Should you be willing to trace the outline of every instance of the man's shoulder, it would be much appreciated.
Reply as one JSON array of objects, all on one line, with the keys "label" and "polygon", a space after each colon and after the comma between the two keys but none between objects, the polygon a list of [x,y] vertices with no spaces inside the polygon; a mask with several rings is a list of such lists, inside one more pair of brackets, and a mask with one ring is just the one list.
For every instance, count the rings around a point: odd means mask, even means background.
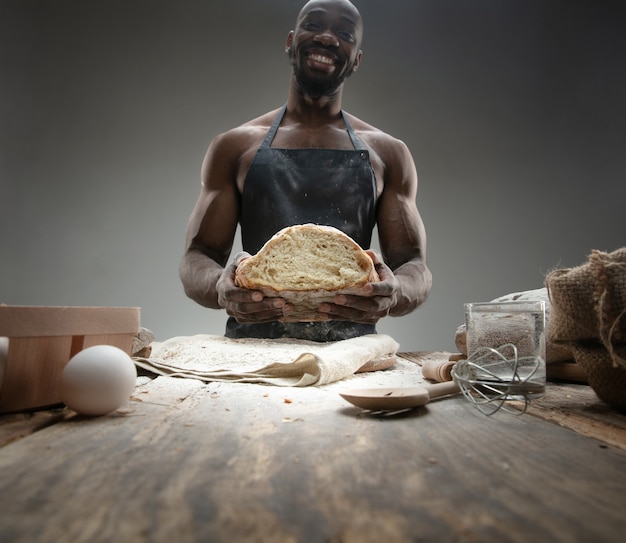
[{"label": "man's shoulder", "polygon": [[264,114],[254,118],[230,129],[219,135],[223,138],[230,139],[244,138],[258,136],[259,133],[266,133],[269,129],[279,110],[273,110]]},{"label": "man's shoulder", "polygon": [[353,115],[346,112],[349,121],[356,133],[366,145],[378,151],[384,149],[399,150],[406,146],[400,139],[364,121]]},{"label": "man's shoulder", "polygon": [[217,153],[237,156],[253,148],[257,149],[271,125],[276,115],[278,110],[273,110],[225,131],[214,137],[210,146],[210,151]]}]

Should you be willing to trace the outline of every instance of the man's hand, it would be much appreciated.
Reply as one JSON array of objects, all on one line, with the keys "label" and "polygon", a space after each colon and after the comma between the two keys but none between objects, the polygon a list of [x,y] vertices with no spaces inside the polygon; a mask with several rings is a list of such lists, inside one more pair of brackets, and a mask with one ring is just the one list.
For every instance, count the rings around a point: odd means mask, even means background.
[{"label": "man's hand", "polygon": [[395,305],[400,286],[399,282],[389,267],[383,261],[379,254],[369,249],[368,253],[372,258],[376,270],[380,278],[379,282],[365,284],[362,288],[362,294],[337,294],[334,299],[334,303],[321,303],[319,310],[329,320],[347,320],[360,323],[375,324],[382,318],[388,316],[391,310]]},{"label": "man's hand", "polygon": [[242,252],[237,254],[233,262],[225,268],[216,285],[218,296],[219,305],[225,309],[227,313],[241,323],[249,323],[273,321],[278,320],[292,311],[292,307],[282,298],[276,297],[265,297],[261,291],[241,288],[235,284],[235,271],[239,263],[246,258],[250,257],[249,253]]}]

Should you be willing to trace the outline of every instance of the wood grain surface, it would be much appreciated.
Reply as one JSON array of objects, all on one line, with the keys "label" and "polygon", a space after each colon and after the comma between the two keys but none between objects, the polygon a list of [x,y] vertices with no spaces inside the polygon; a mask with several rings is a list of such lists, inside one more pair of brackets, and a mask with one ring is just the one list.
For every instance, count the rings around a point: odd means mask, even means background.
[{"label": "wood grain surface", "polygon": [[31,542],[178,541],[358,542],[461,541],[621,542],[626,528],[622,499],[626,485],[626,454],[623,450],[528,414],[519,417],[502,413],[488,418],[468,405],[462,397],[444,398],[412,411],[386,416],[369,414],[345,402],[336,392],[314,388],[297,389],[234,383],[204,383],[161,376],[139,387],[128,405],[109,416],[85,419],[68,410],[54,412],[53,421],[40,419],[38,430],[7,443],[0,451],[0,479],[4,488],[0,498],[0,542]]}]

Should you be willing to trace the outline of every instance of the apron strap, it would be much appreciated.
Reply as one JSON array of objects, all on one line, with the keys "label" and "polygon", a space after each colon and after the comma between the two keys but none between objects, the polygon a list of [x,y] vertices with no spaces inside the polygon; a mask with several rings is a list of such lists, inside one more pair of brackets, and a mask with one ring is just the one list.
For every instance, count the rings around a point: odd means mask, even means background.
[{"label": "apron strap", "polygon": [[287,104],[285,104],[280,110],[274,120],[263,141],[261,144],[260,148],[269,148],[274,138],[280,124],[282,120],[286,110]]},{"label": "apron strap", "polygon": [[342,117],[346,126],[348,134],[356,151],[363,151],[367,149],[362,142],[355,132],[352,126],[343,110],[341,110]]}]

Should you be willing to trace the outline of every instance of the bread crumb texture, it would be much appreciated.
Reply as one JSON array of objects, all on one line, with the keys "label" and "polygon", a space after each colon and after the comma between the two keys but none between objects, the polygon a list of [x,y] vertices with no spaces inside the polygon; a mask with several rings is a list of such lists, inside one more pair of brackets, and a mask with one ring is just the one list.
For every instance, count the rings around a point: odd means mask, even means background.
[{"label": "bread crumb texture", "polygon": [[236,285],[246,288],[257,288],[268,287],[279,292],[285,290],[297,291],[316,290],[332,291],[350,287],[361,286],[368,282],[379,280],[370,257],[354,240],[338,229],[328,226],[305,224],[292,226],[279,231],[261,248],[257,254],[241,262],[236,271]]}]

